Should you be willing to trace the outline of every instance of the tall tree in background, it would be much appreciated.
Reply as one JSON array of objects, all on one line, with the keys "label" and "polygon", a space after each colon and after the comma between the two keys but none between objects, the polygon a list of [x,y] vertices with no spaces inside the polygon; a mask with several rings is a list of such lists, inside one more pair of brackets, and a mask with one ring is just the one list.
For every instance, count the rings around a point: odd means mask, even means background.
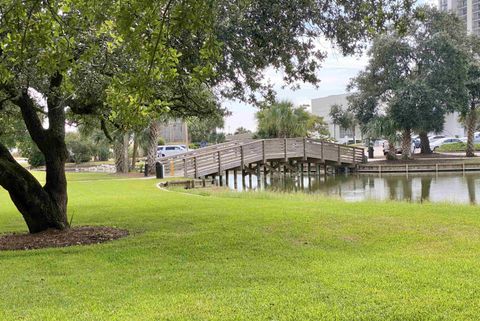
[{"label": "tall tree in background", "polygon": [[335,125],[337,125],[345,130],[351,130],[354,141],[356,143],[356,130],[357,122],[353,113],[347,110],[343,105],[333,104],[330,109],[329,115]]},{"label": "tall tree in background", "polygon": [[[69,119],[80,119],[86,115],[96,117],[100,126],[105,130],[105,122],[129,132],[145,127],[151,120],[159,117],[211,113],[194,98],[215,88],[221,96],[254,101],[256,92],[270,98],[273,90],[263,82],[264,69],[271,66],[283,70],[286,84],[298,82],[318,83],[316,72],[325,56],[314,44],[320,36],[332,41],[346,54],[356,52],[366,39],[393,21],[400,29],[405,27],[405,13],[411,9],[412,1],[391,0],[351,1],[322,3],[315,1],[290,2],[254,0],[238,2],[224,1],[135,1],[121,2],[108,0],[92,1],[77,0],[27,1],[0,0],[0,120],[0,185],[6,189],[25,220],[30,232],[38,232],[49,228],[68,229],[67,210],[67,183],[64,169],[67,156],[65,141],[65,122]],[[46,159],[46,183],[43,187],[33,175],[15,161],[8,148],[13,141],[10,136],[9,119],[18,118]],[[39,96],[47,102],[42,105],[35,96]]]},{"label": "tall tree in background", "polygon": [[234,135],[244,134],[251,133],[251,131],[247,129],[242,126],[240,127],[239,127],[235,130]]},{"label": "tall tree in background", "polygon": [[258,129],[257,136],[261,138],[282,138],[303,137],[307,137],[311,135],[324,135],[327,130],[322,118],[311,114],[307,111],[305,106],[295,107],[292,102],[286,101],[280,101],[272,104],[268,104],[262,107],[261,110],[256,113],[256,117],[258,125]]},{"label": "tall tree in background", "polygon": [[465,36],[464,27],[456,15],[421,6],[416,12],[417,19],[403,35],[394,30],[375,39],[369,53],[370,60],[367,67],[351,82],[350,89],[356,91],[349,97],[349,103],[357,118],[364,124],[378,116],[385,115],[391,118],[402,133],[402,156],[409,159],[411,150],[411,134],[414,130],[420,134],[423,154],[430,152],[427,134],[432,131],[442,131],[445,113],[463,110],[466,104],[467,94],[465,86],[466,76],[466,57],[462,43]]},{"label": "tall tree in background", "polygon": [[466,157],[475,157],[475,150],[474,135],[479,121],[480,91],[480,37],[474,35],[470,35],[467,39],[466,37],[467,51],[469,59],[467,74],[467,81],[466,85],[468,92],[469,101],[467,106],[460,114],[467,131],[467,140]]}]

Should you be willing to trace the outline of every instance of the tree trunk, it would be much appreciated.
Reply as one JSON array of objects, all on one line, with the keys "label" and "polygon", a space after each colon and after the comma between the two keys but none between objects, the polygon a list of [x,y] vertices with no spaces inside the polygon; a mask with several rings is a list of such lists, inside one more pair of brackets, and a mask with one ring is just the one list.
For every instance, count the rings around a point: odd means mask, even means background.
[{"label": "tree trunk", "polygon": [[431,154],[432,152],[431,147],[430,149],[430,144],[427,132],[421,132],[419,133],[420,141],[421,154]]},{"label": "tree trunk", "polygon": [[129,138],[127,133],[125,133],[118,137],[117,138],[114,144],[115,161],[116,171],[118,173],[128,173],[129,162],[128,153],[128,138]]},{"label": "tree trunk", "polygon": [[67,216],[67,182],[65,174],[65,164],[68,154],[65,143],[65,110],[62,106],[56,90],[62,82],[62,76],[58,73],[51,77],[50,88],[47,97],[49,128],[45,130],[35,108],[34,103],[28,94],[28,89],[22,89],[20,95],[11,102],[20,108],[25,125],[31,137],[45,157],[46,163],[46,184],[42,187],[36,178],[27,170],[17,163],[6,147],[0,143],[0,185],[7,190],[13,202],[25,220],[30,233],[40,232],[50,228],[63,230],[69,227]]},{"label": "tree trunk", "polygon": [[133,145],[132,158],[131,169],[134,170],[135,170],[136,163],[137,159],[138,149],[138,138],[136,133],[134,136]]},{"label": "tree trunk", "polygon": [[[67,202],[66,182],[64,173],[61,174],[62,167],[61,163],[47,164],[47,184],[43,188],[30,172],[17,163],[4,146],[0,144],[0,185],[7,190],[13,202],[23,217],[26,223],[30,233],[36,233],[50,228],[59,229],[65,229],[69,227],[66,208]],[[58,178],[58,184],[53,185],[54,180]]]},{"label": "tree trunk", "polygon": [[386,156],[387,160],[394,160],[398,157],[396,157],[396,153],[395,140],[391,139],[388,141],[389,147],[388,152]]},{"label": "tree trunk", "polygon": [[149,129],[149,133],[147,151],[147,155],[148,175],[155,175],[155,168],[157,156],[157,149],[158,141],[160,137],[160,122],[155,120],[150,123]]},{"label": "tree trunk", "polygon": [[475,108],[475,104],[473,101],[470,106],[470,109],[466,119],[467,123],[467,139],[466,156],[469,157],[473,157],[475,156],[474,135],[477,123],[477,113]]},{"label": "tree trunk", "polygon": [[408,128],[408,130],[404,130],[402,133],[402,159],[410,159],[411,157],[411,144],[412,146],[411,137],[411,132]]}]

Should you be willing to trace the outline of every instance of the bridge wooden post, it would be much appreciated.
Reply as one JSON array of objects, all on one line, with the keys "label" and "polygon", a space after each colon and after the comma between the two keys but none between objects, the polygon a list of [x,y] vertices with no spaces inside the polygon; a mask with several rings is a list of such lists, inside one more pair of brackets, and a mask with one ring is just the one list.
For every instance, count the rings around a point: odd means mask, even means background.
[{"label": "bridge wooden post", "polygon": [[284,143],[283,141],[284,147],[284,161],[286,162],[288,158],[287,149],[287,138],[284,138]]},{"label": "bridge wooden post", "polygon": [[307,160],[306,145],[306,138],[303,138],[303,160],[305,161]]},{"label": "bridge wooden post", "polygon": [[266,188],[267,184],[267,167],[266,163],[263,163],[263,175],[264,185]]},{"label": "bridge wooden post", "polygon": [[229,170],[225,170],[225,177],[226,185],[228,188],[229,184]]},{"label": "bridge wooden post", "polygon": [[262,140],[262,163],[265,164],[266,162],[265,146],[265,140]]},{"label": "bridge wooden post", "polygon": [[233,170],[234,180],[234,189],[237,189],[238,187],[238,180],[237,173],[237,169],[235,169]]},{"label": "bridge wooden post", "polygon": [[218,169],[219,181],[219,185],[222,186],[223,186],[223,181],[222,170],[221,153],[220,151],[217,152],[218,162]]},{"label": "bridge wooden post", "polygon": [[241,163],[240,168],[241,166],[242,183],[242,189],[245,189],[246,185],[245,180],[245,175],[246,177],[245,171],[244,154],[244,150],[243,145],[240,146],[241,158]]},{"label": "bridge wooden post", "polygon": [[198,174],[198,167],[197,160],[196,156],[193,157],[194,165],[194,178],[198,178],[199,177]]},{"label": "bridge wooden post", "polygon": [[355,166],[356,162],[356,148],[355,147],[352,149],[353,153],[353,163]]},{"label": "bridge wooden post", "polygon": [[310,182],[311,178],[311,164],[309,161],[307,164],[307,170],[308,172],[307,173],[308,179]]},{"label": "bridge wooden post", "polygon": [[338,164],[341,164],[341,146],[339,143],[338,148]]},{"label": "bridge wooden post", "polygon": [[261,183],[261,167],[260,163],[257,163],[256,169],[257,183],[257,187],[259,190]]},{"label": "bridge wooden post", "polygon": [[248,173],[249,179],[249,187],[251,190],[252,186],[252,170],[253,172],[252,164],[250,164],[248,165],[249,169]]},{"label": "bridge wooden post", "polygon": [[319,180],[320,178],[320,165],[318,162],[316,165],[316,175]]},{"label": "bridge wooden post", "polygon": [[188,175],[187,165],[186,158],[183,158],[184,174],[185,179]]},{"label": "bridge wooden post", "polygon": [[323,164],[325,162],[324,151],[324,141],[321,141],[321,160]]},{"label": "bridge wooden post", "polygon": [[300,164],[300,175],[301,183],[301,187],[304,188],[304,164],[302,161]]}]

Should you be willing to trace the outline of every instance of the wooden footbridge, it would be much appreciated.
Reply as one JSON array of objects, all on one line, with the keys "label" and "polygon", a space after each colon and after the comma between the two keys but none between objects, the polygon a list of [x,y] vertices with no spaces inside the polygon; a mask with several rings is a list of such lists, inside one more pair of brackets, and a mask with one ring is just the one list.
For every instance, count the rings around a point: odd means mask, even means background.
[{"label": "wooden footbridge", "polygon": [[218,176],[221,184],[224,174],[228,181],[229,171],[233,171],[235,179],[239,170],[242,174],[243,179],[248,175],[251,182],[251,175],[256,175],[259,182],[262,174],[265,178],[267,174],[292,172],[303,174],[306,169],[308,176],[313,171],[319,174],[321,170],[326,173],[327,169],[348,168],[355,169],[357,164],[364,162],[364,149],[307,138],[281,138],[277,139],[267,139],[229,142],[198,149],[168,157],[159,158],[158,160],[164,167],[164,173],[166,177],[180,176],[194,178],[204,178],[210,176],[214,177]]}]

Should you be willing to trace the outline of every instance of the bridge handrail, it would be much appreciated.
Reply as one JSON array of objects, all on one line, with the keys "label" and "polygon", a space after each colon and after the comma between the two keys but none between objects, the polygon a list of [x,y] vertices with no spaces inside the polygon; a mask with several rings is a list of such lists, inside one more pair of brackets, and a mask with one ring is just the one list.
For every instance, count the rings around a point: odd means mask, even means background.
[{"label": "bridge handrail", "polygon": [[[158,158],[160,162],[175,160],[180,159],[185,159],[185,160],[214,153],[223,152],[221,151],[229,150],[236,147],[252,145],[253,144],[270,141],[293,140],[304,139],[302,138],[272,138],[268,139],[263,139],[247,141],[237,141],[228,143],[224,143],[210,146],[204,148],[209,148],[208,151],[202,148],[202,152],[196,154],[197,150],[190,151],[183,153],[161,158]],[[345,148],[364,153],[364,149],[362,148],[329,142],[317,139],[305,138],[305,142],[311,142],[322,143],[327,146],[331,146]],[[230,145],[225,147],[226,144],[230,144]]]}]

